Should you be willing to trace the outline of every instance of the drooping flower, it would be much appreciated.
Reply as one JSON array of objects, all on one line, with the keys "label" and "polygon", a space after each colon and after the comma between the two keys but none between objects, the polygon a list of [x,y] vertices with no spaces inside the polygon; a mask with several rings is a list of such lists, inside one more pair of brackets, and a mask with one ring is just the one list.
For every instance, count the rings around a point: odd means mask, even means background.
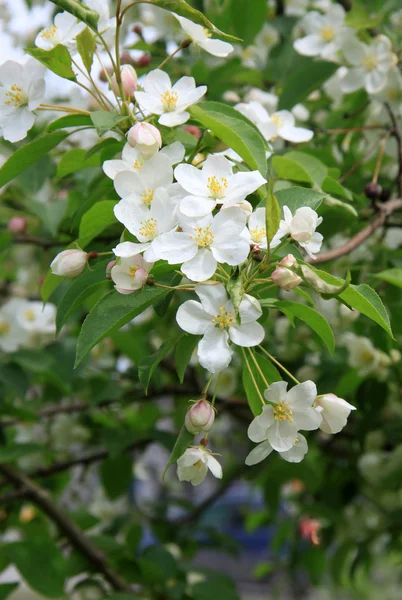
[{"label": "drooping flower", "polygon": [[212,35],[201,25],[196,24],[184,17],[179,16],[173,13],[184,30],[188,35],[196,46],[198,46],[210,54],[217,57],[226,57],[233,51],[233,47],[230,43],[216,39],[212,39]]},{"label": "drooping flower", "polygon": [[[110,274],[115,286],[116,291],[122,294],[130,294],[140,289],[146,282],[153,264],[146,261],[144,259],[141,255],[136,253],[132,256],[126,256],[120,257],[118,264],[115,264],[111,269]],[[119,249],[124,243],[118,245],[115,250],[117,257],[120,254]]]},{"label": "drooping flower", "polygon": [[83,31],[86,25],[71,14],[67,12],[57,13],[55,17],[54,22],[50,27],[44,29],[37,34],[35,41],[35,45],[40,48],[49,51],[59,44],[67,46],[75,39],[77,35]]},{"label": "drooping flower", "polygon": [[177,474],[180,481],[188,481],[194,486],[201,484],[204,481],[209,469],[216,478],[221,479],[223,475],[221,466],[212,454],[202,447],[192,447],[187,449],[177,462]]},{"label": "drooping flower", "polygon": [[294,47],[297,52],[306,56],[319,56],[325,60],[330,60],[335,58],[339,50],[348,44],[353,35],[353,30],[344,24],[346,12],[341,5],[332,5],[324,16],[317,11],[312,11],[308,13],[302,21],[301,24],[307,35],[305,37],[298,39],[294,42]]},{"label": "drooping flower", "polygon": [[77,248],[75,249],[68,249],[59,253],[53,260],[50,266],[52,273],[59,276],[71,277],[75,277],[82,273],[88,260],[88,256],[86,252]]},{"label": "drooping flower", "polygon": [[191,114],[185,111],[191,105],[199,101],[207,90],[206,86],[196,87],[194,78],[190,77],[183,77],[172,86],[169,76],[161,70],[157,69],[152,71],[147,75],[143,85],[144,91],[136,91],[134,95],[136,100],[142,109],[146,111],[150,114],[160,115],[158,121],[162,125],[171,127],[185,123],[189,118]]},{"label": "drooping flower", "polygon": [[[306,438],[302,434],[298,433],[296,438],[291,448],[290,449],[279,453],[282,458],[288,462],[297,463],[301,462],[308,450],[308,446]],[[246,458],[245,463],[248,466],[252,466],[261,462],[268,456],[271,454],[274,449],[268,440],[261,443],[250,452]]]},{"label": "drooping flower", "polygon": [[179,164],[174,171],[175,178],[187,194],[180,203],[180,212],[189,217],[201,217],[210,214],[217,204],[232,206],[241,202],[250,194],[257,190],[261,186],[267,182],[258,171],[233,173],[233,164],[223,156],[210,155],[201,169],[188,164]]},{"label": "drooping flower", "polygon": [[[254,442],[259,443],[268,441],[274,450],[281,452],[289,451],[295,444],[299,430],[315,430],[320,426],[322,419],[320,412],[313,407],[317,394],[316,385],[310,380],[292,387],[287,393],[287,382],[274,382],[264,393],[265,399],[270,403],[264,406],[261,414],[254,418],[248,429],[248,437]],[[262,450],[265,452],[268,449],[264,446]]]},{"label": "drooping flower", "polygon": [[[129,200],[134,203],[141,204],[149,208],[153,200],[156,188],[163,188],[168,189],[172,183],[173,177],[173,171],[170,159],[164,154],[160,152],[145,162],[142,166],[140,158],[140,169],[126,170],[117,173],[114,179],[114,186],[116,191],[121,198]],[[126,149],[125,156],[125,161],[132,157],[134,153]]]},{"label": "drooping flower", "polygon": [[236,313],[232,302],[228,297],[223,284],[204,284],[195,285],[195,291],[201,301],[189,300],[179,307],[176,318],[179,325],[184,331],[196,335],[203,335],[203,339],[199,342],[197,354],[201,365],[212,373],[220,372],[230,364],[233,352],[229,345],[229,341],[243,347],[250,347],[260,344],[264,337],[264,329],[257,321],[262,312],[259,302],[252,296],[244,294],[239,306],[240,323],[237,322]]},{"label": "drooping flower", "polygon": [[44,68],[39,62],[32,58],[23,65],[13,61],[7,61],[0,66],[0,126],[4,139],[14,143],[24,139],[34,123],[35,119],[34,110],[38,108],[44,98],[45,91]]},{"label": "drooping flower", "polygon": [[218,213],[215,217],[208,215],[200,219],[188,218],[180,214],[178,216],[179,225],[182,231],[178,232],[171,231],[156,239],[153,246],[154,253],[158,258],[166,260],[171,264],[181,264],[183,273],[190,279],[194,281],[205,281],[211,278],[215,272],[218,263],[225,263],[234,266],[241,264],[247,258],[249,251],[249,245],[240,235],[246,223],[247,217],[245,212],[239,208],[232,207]]},{"label": "drooping flower", "polygon": [[188,431],[196,435],[202,431],[208,432],[211,429],[215,419],[215,412],[210,403],[204,400],[200,400],[187,411],[185,418],[185,426]]},{"label": "drooping flower", "polygon": [[[143,155],[138,147],[133,147],[127,142],[122,151],[122,155],[121,159],[113,159],[105,161],[102,166],[103,170],[108,177],[115,180],[116,175],[122,171],[132,171],[135,173],[139,173],[148,159]],[[180,142],[176,141],[160,150],[159,154],[168,158],[171,166],[177,164],[183,160],[185,152],[184,146]],[[170,171],[166,171],[170,173],[169,182],[170,183],[172,179]],[[167,164],[165,161],[166,169],[167,170]],[[152,169],[153,171],[157,169]]]},{"label": "drooping flower", "polygon": [[326,433],[330,433],[334,434],[340,432],[346,424],[350,413],[353,410],[357,408],[350,404],[343,399],[336,396],[335,394],[330,393],[318,397],[316,403],[317,406],[321,408],[322,421],[320,427],[320,429]]},{"label": "drooping flower", "polygon": [[293,239],[303,248],[311,258],[315,259],[315,254],[319,252],[322,244],[323,236],[314,230],[322,223],[322,217],[318,217],[317,213],[309,207],[301,207],[296,210],[294,217],[288,207],[284,205],[283,209],[284,215],[284,220],[281,220],[279,230],[276,236],[279,239],[288,234]]}]

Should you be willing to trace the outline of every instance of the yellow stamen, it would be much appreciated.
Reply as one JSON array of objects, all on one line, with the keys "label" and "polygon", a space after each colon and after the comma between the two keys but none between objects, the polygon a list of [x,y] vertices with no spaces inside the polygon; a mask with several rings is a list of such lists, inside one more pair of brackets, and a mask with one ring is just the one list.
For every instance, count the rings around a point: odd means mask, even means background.
[{"label": "yellow stamen", "polygon": [[378,59],[374,56],[372,55],[368,55],[362,58],[361,62],[362,66],[368,71],[372,71],[376,68],[378,63]]},{"label": "yellow stamen", "polygon": [[171,90],[168,90],[161,94],[161,99],[164,106],[165,110],[169,112],[175,110],[178,99],[178,93]]},{"label": "yellow stamen", "polygon": [[157,222],[154,218],[150,218],[140,222],[139,234],[149,239],[154,239],[157,235],[158,234],[157,227]]},{"label": "yellow stamen", "polygon": [[6,334],[10,331],[10,327],[9,323],[5,322],[0,322],[0,335],[2,335]]},{"label": "yellow stamen", "polygon": [[204,34],[207,38],[211,38],[212,37],[212,33],[209,32],[208,29],[204,28],[203,30]]},{"label": "yellow stamen", "polygon": [[207,186],[210,191],[212,198],[217,199],[222,199],[225,195],[226,190],[228,186],[228,181],[225,177],[218,179],[215,175],[208,177],[208,182]]},{"label": "yellow stamen", "polygon": [[210,232],[211,225],[204,228],[201,227],[193,228],[195,235],[191,235],[190,238],[193,239],[200,248],[209,248],[213,242],[214,237],[211,231]]},{"label": "yellow stamen", "polygon": [[282,401],[280,401],[273,409],[273,411],[274,417],[276,421],[285,421],[285,420],[292,424],[293,421],[292,415],[292,411],[289,407],[289,404]]},{"label": "yellow stamen", "polygon": [[260,227],[256,226],[254,229],[250,229],[250,233],[252,237],[253,242],[258,243],[260,243],[266,236],[266,230],[264,227]]},{"label": "yellow stamen", "polygon": [[284,125],[285,121],[284,121],[283,117],[278,116],[277,114],[273,114],[271,117],[271,120],[276,124],[278,128],[280,128]]},{"label": "yellow stamen", "polygon": [[224,329],[228,327],[236,324],[235,315],[230,311],[225,310],[224,306],[221,306],[219,310],[219,314],[216,314],[212,320],[212,323],[219,326],[219,328]]},{"label": "yellow stamen", "polygon": [[193,466],[197,467],[198,468],[202,468],[203,466],[203,462],[200,460],[198,460]]},{"label": "yellow stamen", "polygon": [[33,310],[31,309],[29,309],[24,312],[24,317],[25,317],[27,321],[33,322],[35,319],[35,314]]},{"label": "yellow stamen", "polygon": [[335,37],[335,33],[333,27],[330,25],[327,26],[321,29],[321,35],[322,39],[326,42],[331,42]]},{"label": "yellow stamen", "polygon": [[149,208],[153,200],[154,190],[150,188],[146,190],[141,194],[140,195],[142,202]]},{"label": "yellow stamen", "polygon": [[13,84],[5,95],[8,99],[5,102],[6,105],[12,105],[18,108],[24,106],[28,105],[28,99],[26,95],[22,91],[21,87],[15,84]]},{"label": "yellow stamen", "polygon": [[39,36],[45,39],[49,39],[53,38],[56,34],[57,30],[57,27],[54,23],[53,25],[45,29]]},{"label": "yellow stamen", "polygon": [[136,272],[140,267],[138,266],[134,266],[129,268],[129,275],[132,277],[134,277]]},{"label": "yellow stamen", "polygon": [[144,159],[136,159],[133,165],[133,168],[137,170],[140,170],[144,164]]}]

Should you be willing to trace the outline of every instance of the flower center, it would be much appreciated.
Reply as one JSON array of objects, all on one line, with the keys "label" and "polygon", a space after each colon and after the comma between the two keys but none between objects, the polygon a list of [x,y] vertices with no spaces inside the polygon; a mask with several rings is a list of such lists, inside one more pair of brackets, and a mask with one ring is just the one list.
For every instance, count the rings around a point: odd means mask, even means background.
[{"label": "flower center", "polygon": [[224,329],[228,327],[236,324],[235,315],[230,311],[226,311],[224,306],[219,307],[219,314],[215,314],[213,320],[212,318],[212,323],[219,326],[219,328]]},{"label": "flower center", "polygon": [[194,234],[189,237],[193,239],[200,248],[209,248],[214,240],[214,237],[211,231],[210,232],[211,225],[204,228],[201,227],[193,228]]},{"label": "flower center", "polygon": [[266,230],[264,227],[260,227],[256,226],[254,229],[250,229],[250,233],[252,237],[253,242],[258,243],[260,243],[266,236]]},{"label": "flower center", "polygon": [[373,355],[370,351],[366,350],[361,353],[361,359],[365,362],[371,362],[373,359]]},{"label": "flower center", "polygon": [[368,71],[372,71],[376,68],[378,63],[378,59],[375,56],[371,55],[366,55],[361,61],[362,66]]},{"label": "flower center", "polygon": [[0,335],[4,335],[8,333],[10,330],[10,324],[4,321],[2,322],[0,322]]},{"label": "flower center", "polygon": [[203,30],[205,37],[210,38],[212,37],[212,33],[209,32],[207,28],[204,28]]},{"label": "flower center", "polygon": [[199,469],[203,467],[203,462],[200,460],[198,460],[193,466]]},{"label": "flower center", "polygon": [[271,119],[279,129],[280,128],[284,125],[284,121],[283,117],[278,116],[277,114],[273,114],[271,117]]},{"label": "flower center", "polygon": [[5,95],[7,99],[5,102],[6,105],[12,105],[18,108],[24,106],[28,105],[28,99],[26,95],[22,91],[21,87],[15,84],[13,84]]},{"label": "flower center", "polygon": [[[154,239],[157,235],[158,234],[157,227],[157,222],[154,218],[150,218],[140,222],[139,234],[149,239]],[[130,270],[130,276],[131,274],[131,268]]]},{"label": "flower center", "polygon": [[129,274],[133,279],[135,276],[135,274],[139,268],[139,266],[134,266],[129,268]]},{"label": "flower center", "polygon": [[292,410],[289,408],[289,404],[282,401],[280,401],[273,409],[273,411],[274,417],[276,421],[287,421],[291,423],[293,422],[292,414]]},{"label": "flower center", "polygon": [[47,28],[41,33],[40,37],[49,40],[56,37],[57,29],[57,27],[54,23],[53,25]]},{"label": "flower center", "polygon": [[31,309],[29,309],[24,312],[24,316],[27,321],[33,322],[35,319],[35,314],[33,310]]},{"label": "flower center", "polygon": [[331,42],[335,37],[335,33],[333,27],[330,25],[327,26],[321,29],[321,35],[322,39],[326,42]]},{"label": "flower center", "polygon": [[136,159],[134,163],[133,164],[133,168],[137,170],[140,170],[144,164],[144,159],[140,158],[142,159]]},{"label": "flower center", "polygon": [[146,190],[144,190],[144,191],[140,196],[143,203],[148,207],[150,207],[151,204],[153,199],[154,194],[154,190],[150,188]]},{"label": "flower center", "polygon": [[219,179],[215,175],[208,177],[208,182],[207,186],[211,194],[212,198],[217,199],[221,199],[224,197],[226,190],[228,186],[228,180],[224,177]]},{"label": "flower center", "polygon": [[178,93],[174,91],[170,90],[168,90],[161,94],[161,100],[164,107],[166,111],[170,112],[175,110],[178,99]]}]

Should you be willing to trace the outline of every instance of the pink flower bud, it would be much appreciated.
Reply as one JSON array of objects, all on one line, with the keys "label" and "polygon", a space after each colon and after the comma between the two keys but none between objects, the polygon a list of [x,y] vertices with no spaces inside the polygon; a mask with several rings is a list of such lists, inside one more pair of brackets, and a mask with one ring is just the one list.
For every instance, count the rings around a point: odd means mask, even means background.
[{"label": "pink flower bud", "polygon": [[321,525],[320,521],[316,519],[312,519],[308,517],[301,517],[299,524],[299,530],[302,538],[310,541],[314,545],[320,545],[319,532]]},{"label": "pink flower bud", "polygon": [[74,277],[78,276],[84,270],[88,258],[87,253],[79,249],[68,249],[61,252],[55,257],[50,266],[52,273],[59,276]]},{"label": "pink flower bud", "polygon": [[142,287],[146,282],[148,278],[149,274],[144,268],[140,268],[135,271],[134,278]]},{"label": "pink flower bud", "polygon": [[[126,98],[130,98],[136,90],[137,86],[138,77],[134,67],[129,64],[125,64],[120,68],[122,86]],[[117,83],[115,74],[111,77],[112,89],[116,96],[120,96],[120,91]]]},{"label": "pink flower bud", "polygon": [[302,281],[301,277],[300,277],[287,268],[283,267],[279,267],[273,272],[271,276],[274,283],[283,289],[288,291],[298,286]]},{"label": "pink flower bud", "polygon": [[203,400],[200,400],[189,409],[185,417],[185,425],[187,430],[196,435],[202,431],[209,431],[212,427],[215,417],[215,412],[212,406],[207,402]]},{"label": "pink flower bud", "polygon": [[296,267],[298,263],[297,262],[296,258],[291,254],[289,254],[283,258],[280,262],[280,266],[281,265],[288,268]]},{"label": "pink flower bud", "polygon": [[17,217],[12,217],[8,223],[8,229],[11,233],[16,234],[26,233],[27,224],[27,222],[25,218],[16,216]]},{"label": "pink flower bud", "polygon": [[146,67],[151,63],[152,59],[151,55],[146,53],[145,53],[137,60],[136,65],[137,67],[141,68]]},{"label": "pink flower bud", "polygon": [[106,278],[110,280],[112,279],[110,272],[112,268],[116,263],[116,260],[112,260],[107,264],[106,269]]},{"label": "pink flower bud", "polygon": [[149,158],[155,154],[162,146],[162,141],[160,132],[156,127],[148,123],[138,123],[128,131],[127,140],[130,146],[137,147],[145,158]]},{"label": "pink flower bud", "polygon": [[198,126],[192,125],[188,125],[185,129],[185,131],[189,133],[195,137],[196,139],[200,139],[200,138],[202,134],[201,130]]}]

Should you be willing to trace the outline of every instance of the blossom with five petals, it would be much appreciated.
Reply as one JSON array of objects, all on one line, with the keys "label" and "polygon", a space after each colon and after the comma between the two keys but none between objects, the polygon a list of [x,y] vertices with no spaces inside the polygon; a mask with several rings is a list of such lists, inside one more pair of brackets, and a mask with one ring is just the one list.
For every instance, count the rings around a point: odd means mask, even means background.
[{"label": "blossom with five petals", "polygon": [[180,481],[188,481],[194,486],[201,484],[204,480],[207,474],[209,469],[216,478],[221,479],[223,475],[221,466],[211,453],[202,447],[192,447],[187,449],[181,457],[177,461],[177,474]]},{"label": "blossom with five petals", "polygon": [[173,13],[186,33],[191,39],[194,45],[198,46],[210,54],[217,57],[227,57],[234,49],[230,43],[216,39],[212,39],[211,34],[201,25],[196,24],[184,17],[179,16]]},{"label": "blossom with five petals", "polygon": [[78,19],[68,12],[57,13],[54,19],[54,24],[40,31],[36,37],[35,41],[35,45],[40,48],[48,51],[60,44],[66,46],[70,45],[75,39],[77,35],[83,31],[86,25],[78,20]]},{"label": "blossom with five petals", "polygon": [[[121,198],[129,200],[134,203],[141,204],[149,208],[152,204],[156,188],[164,188],[169,191],[173,178],[173,170],[171,160],[166,154],[160,152],[140,165],[140,169],[125,170],[118,172],[114,178],[114,186],[117,193]],[[127,149],[125,155],[131,158],[136,155]],[[113,163],[112,169],[115,169],[117,163]],[[134,159],[139,160],[141,164],[141,159]]]},{"label": "blossom with five petals", "polygon": [[322,244],[323,236],[314,230],[322,223],[322,217],[318,217],[317,213],[309,207],[301,207],[296,210],[294,217],[288,207],[284,205],[283,209],[284,215],[284,220],[281,220],[279,229],[273,241],[273,246],[277,245],[279,239],[286,235],[290,235],[307,253],[311,258],[315,259],[315,254],[319,252]]}]

